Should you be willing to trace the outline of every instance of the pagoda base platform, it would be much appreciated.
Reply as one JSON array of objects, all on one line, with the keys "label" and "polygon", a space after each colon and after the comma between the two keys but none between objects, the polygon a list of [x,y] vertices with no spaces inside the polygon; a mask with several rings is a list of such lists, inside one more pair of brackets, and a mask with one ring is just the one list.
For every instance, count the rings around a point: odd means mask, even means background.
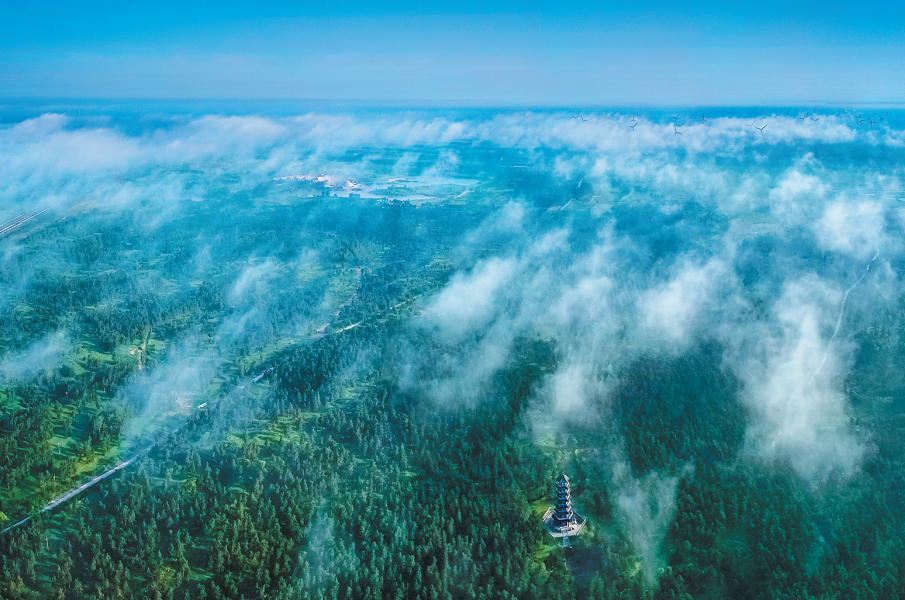
[{"label": "pagoda base platform", "polygon": [[575,523],[566,529],[554,527],[553,522],[553,514],[554,508],[550,507],[544,514],[543,521],[548,534],[555,538],[566,538],[576,536],[580,533],[586,523],[586,519],[577,513],[574,513]]}]

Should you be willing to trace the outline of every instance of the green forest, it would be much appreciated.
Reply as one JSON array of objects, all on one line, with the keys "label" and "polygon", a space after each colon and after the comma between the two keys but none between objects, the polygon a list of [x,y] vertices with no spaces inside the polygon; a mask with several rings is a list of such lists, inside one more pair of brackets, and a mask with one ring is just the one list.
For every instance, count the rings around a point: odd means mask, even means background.
[{"label": "green forest", "polygon": [[[684,198],[671,210],[625,200],[600,207],[590,178],[553,176],[544,153],[520,153],[476,144],[464,153],[456,174],[479,182],[438,184],[441,201],[417,204],[398,198],[340,197],[316,180],[250,180],[224,169],[186,167],[178,176],[204,182],[205,194],[166,213],[151,200],[113,206],[94,201],[52,210],[3,235],[0,303],[0,597],[6,599],[479,599],[902,598],[905,594],[905,446],[902,441],[905,295],[891,295],[877,308],[852,291],[839,345],[850,358],[838,387],[848,411],[826,436],[858,440],[853,468],[820,465],[809,478],[802,453],[782,451],[782,430],[762,452],[751,424],[763,421],[763,406],[751,400],[752,377],[737,368],[729,336],[715,329],[653,342],[637,333],[641,318],[618,303],[650,277],[666,282],[684,256],[714,257],[720,237],[737,229],[704,199]],[[785,323],[769,307],[789,255],[798,270],[851,284],[850,269],[863,273],[865,261],[834,257],[802,230],[747,233],[712,279],[730,280],[744,322]],[[571,478],[574,507],[588,523],[568,549],[545,532],[541,517],[553,501],[553,481],[563,471]],[[41,509],[64,493],[134,457],[128,464],[50,511]],[[574,396],[584,400],[564,408],[554,383],[584,372]],[[592,263],[605,275],[569,283],[572,296],[544,295]],[[440,155],[427,148],[408,167],[416,177]],[[599,289],[613,290],[608,305],[592,313]],[[370,165],[381,174],[400,160],[392,155]],[[630,191],[636,184],[613,176],[608,189]],[[619,320],[602,334],[592,324],[619,313]],[[123,176],[135,179],[170,176],[136,170]],[[887,257],[890,272],[902,273],[903,261]],[[379,189],[383,195],[405,187],[396,181]],[[828,340],[837,313],[819,331]]]}]

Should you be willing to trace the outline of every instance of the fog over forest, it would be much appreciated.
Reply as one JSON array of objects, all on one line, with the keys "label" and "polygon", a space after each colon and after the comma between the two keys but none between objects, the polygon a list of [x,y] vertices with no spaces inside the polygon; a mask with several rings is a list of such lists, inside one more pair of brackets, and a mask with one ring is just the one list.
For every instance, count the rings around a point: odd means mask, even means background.
[{"label": "fog over forest", "polygon": [[[7,118],[0,132],[0,507],[0,596],[15,598],[630,598],[897,597],[905,580],[905,445],[904,329],[905,303],[905,113],[898,111],[748,109],[732,111],[528,111],[356,110],[294,114],[190,114],[165,108],[139,115],[88,107]],[[568,549],[547,535],[541,520],[561,471],[572,479],[573,503],[589,524]],[[72,499],[43,511],[55,498],[135,456],[136,460]]]}]

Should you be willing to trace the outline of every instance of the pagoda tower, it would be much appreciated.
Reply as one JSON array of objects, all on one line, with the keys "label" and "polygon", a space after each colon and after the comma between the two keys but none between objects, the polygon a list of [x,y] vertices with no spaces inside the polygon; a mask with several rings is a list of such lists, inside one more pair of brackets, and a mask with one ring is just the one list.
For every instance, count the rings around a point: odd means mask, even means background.
[{"label": "pagoda tower", "polygon": [[555,484],[555,504],[553,514],[553,524],[555,528],[562,530],[571,527],[575,522],[575,515],[572,508],[570,480],[563,472]]},{"label": "pagoda tower", "polygon": [[564,545],[567,545],[567,538],[578,535],[583,528],[586,519],[574,511],[572,505],[570,479],[562,472],[554,487],[554,505],[548,509],[544,515],[544,523],[549,534],[554,537],[563,538]]}]

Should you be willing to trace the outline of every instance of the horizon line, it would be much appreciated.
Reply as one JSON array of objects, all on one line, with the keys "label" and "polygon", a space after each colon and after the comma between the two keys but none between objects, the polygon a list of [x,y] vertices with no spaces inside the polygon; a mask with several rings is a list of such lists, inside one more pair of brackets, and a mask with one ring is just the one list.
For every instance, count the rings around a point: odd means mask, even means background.
[{"label": "horizon line", "polygon": [[845,109],[863,107],[905,109],[905,101],[860,101],[796,100],[753,103],[697,103],[621,102],[579,102],[567,103],[512,101],[487,102],[479,100],[415,99],[304,98],[294,97],[159,97],[137,96],[70,96],[16,95],[12,96],[0,96],[0,109],[6,108],[8,104],[16,104],[28,102],[61,103],[83,103],[87,102],[110,103],[161,103],[166,104],[191,103],[272,104],[310,104],[359,106],[381,109],[466,109],[513,110],[528,109],[557,110],[588,110],[651,109],[656,110],[690,108],[700,109],[757,108],[822,107]]}]

